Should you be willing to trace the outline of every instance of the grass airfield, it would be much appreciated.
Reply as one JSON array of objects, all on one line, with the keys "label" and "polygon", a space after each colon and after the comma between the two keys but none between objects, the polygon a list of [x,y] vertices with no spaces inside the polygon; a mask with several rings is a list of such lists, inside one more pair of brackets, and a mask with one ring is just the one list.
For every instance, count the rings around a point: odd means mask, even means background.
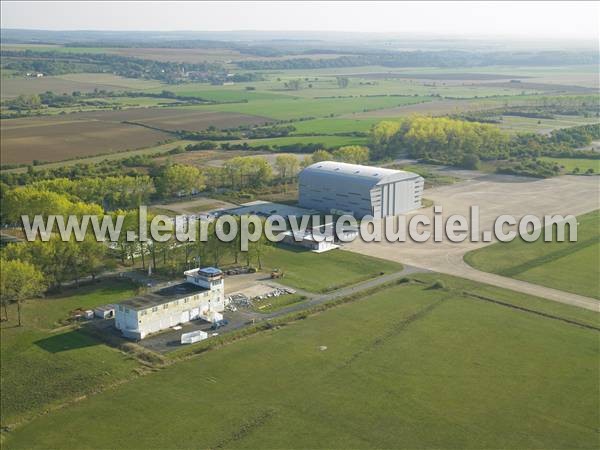
[{"label": "grass airfield", "polygon": [[[6,436],[3,448],[109,448],[116,442],[128,448],[163,448],[173,446],[199,448],[279,448],[289,446],[316,448],[595,448],[598,404],[598,334],[594,330],[560,320],[564,316],[584,324],[595,323],[594,313],[521,295],[514,297],[507,291],[433,274],[415,276],[420,281],[397,285],[283,327],[251,336],[244,340],[177,363],[34,420]],[[474,290],[491,298],[518,305],[524,302],[539,312],[551,313],[552,318],[477,299],[465,293]],[[430,286],[439,279],[446,288],[435,289]]]},{"label": "grass airfield", "polygon": [[[515,240],[509,243],[499,243],[470,252],[465,255],[465,261],[472,266],[480,270],[518,279],[590,297],[600,299],[600,282],[597,271],[600,264],[600,211],[594,211],[577,218],[578,224],[577,242],[557,242],[555,233],[552,243],[541,240],[531,243],[520,240]],[[568,240],[568,230],[565,235]]]}]

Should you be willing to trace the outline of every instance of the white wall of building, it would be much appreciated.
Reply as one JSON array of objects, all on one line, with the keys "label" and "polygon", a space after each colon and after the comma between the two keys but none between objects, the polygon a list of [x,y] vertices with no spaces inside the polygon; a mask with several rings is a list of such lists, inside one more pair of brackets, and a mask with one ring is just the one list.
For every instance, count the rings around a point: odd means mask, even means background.
[{"label": "white wall of building", "polygon": [[117,329],[121,330],[126,337],[142,339],[148,335],[177,325],[201,318],[206,320],[223,318],[220,314],[225,308],[224,284],[222,275],[219,280],[211,280],[209,289],[192,293],[177,299],[172,299],[156,305],[149,304],[146,308],[133,308],[123,304],[117,305],[115,312],[115,325]]},{"label": "white wall of building", "polygon": [[371,215],[377,218],[402,214],[420,208],[424,181],[419,175],[409,172],[376,167],[343,163],[332,161],[323,161],[307,167],[299,174],[299,203],[301,207],[327,212],[342,211],[353,214],[357,218],[361,218],[367,215]]}]

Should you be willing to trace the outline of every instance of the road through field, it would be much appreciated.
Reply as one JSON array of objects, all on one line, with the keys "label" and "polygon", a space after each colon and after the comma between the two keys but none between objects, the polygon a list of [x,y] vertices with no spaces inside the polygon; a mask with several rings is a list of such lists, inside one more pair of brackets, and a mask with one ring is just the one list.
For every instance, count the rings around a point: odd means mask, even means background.
[{"label": "road through field", "polygon": [[[446,218],[453,214],[459,214],[469,218],[469,207],[476,204],[480,209],[480,231],[492,230],[495,218],[503,214],[510,214],[518,220],[528,213],[541,218],[545,215],[579,215],[599,208],[600,177],[565,176],[542,180],[529,178],[498,175],[475,174],[472,178],[452,185],[440,187],[425,191],[424,196],[443,208],[442,216]],[[404,242],[365,242],[359,239],[343,247],[347,250],[399,262],[421,268],[457,276],[596,311],[600,311],[600,302],[594,299],[474,269],[463,261],[463,256],[469,251],[490,244],[483,242],[470,242],[454,243],[444,238],[442,242],[433,242],[433,238],[426,242],[419,243],[408,240]],[[429,207],[409,214],[407,219],[416,214],[423,214],[433,219],[433,208]]]}]

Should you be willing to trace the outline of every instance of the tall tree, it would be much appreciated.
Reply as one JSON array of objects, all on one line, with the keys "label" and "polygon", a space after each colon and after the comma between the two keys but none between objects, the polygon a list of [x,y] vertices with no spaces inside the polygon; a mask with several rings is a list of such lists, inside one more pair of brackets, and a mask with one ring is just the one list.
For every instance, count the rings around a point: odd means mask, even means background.
[{"label": "tall tree", "polygon": [[333,155],[329,152],[323,149],[319,150],[317,150],[311,154],[313,163],[324,161],[333,160]]},{"label": "tall tree", "polygon": [[294,155],[288,154],[281,154],[276,157],[275,165],[283,182],[284,189],[287,182],[293,179],[297,174],[299,166],[298,158]]},{"label": "tall tree", "polygon": [[21,305],[24,300],[41,295],[45,291],[46,287],[43,275],[34,265],[26,261],[14,260],[2,260],[0,263],[0,295],[4,301],[17,303],[18,319],[18,326],[22,325]]},{"label": "tall tree", "polygon": [[162,194],[167,196],[182,195],[189,195],[204,189],[206,186],[203,174],[196,167],[178,164],[174,164],[164,168],[158,180],[158,191]]},{"label": "tall tree", "polygon": [[369,161],[369,150],[367,147],[359,146],[353,145],[355,146],[347,146],[339,148],[333,152],[333,157],[338,161],[356,164],[363,164]]},{"label": "tall tree", "polygon": [[339,88],[344,88],[348,87],[349,83],[349,78],[347,77],[337,76],[336,79],[337,83]]}]

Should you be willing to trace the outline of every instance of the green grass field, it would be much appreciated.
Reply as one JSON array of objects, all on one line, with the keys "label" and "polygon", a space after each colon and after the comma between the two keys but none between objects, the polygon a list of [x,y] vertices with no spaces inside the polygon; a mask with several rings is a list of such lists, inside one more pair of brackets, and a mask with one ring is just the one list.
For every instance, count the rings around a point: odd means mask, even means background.
[{"label": "green grass field", "polygon": [[324,134],[328,134],[348,132],[369,132],[372,126],[381,121],[378,119],[347,119],[331,118],[329,119],[318,119],[296,122],[292,125],[296,128],[295,134],[311,133]]},{"label": "green grass field", "polygon": [[590,124],[594,124],[600,121],[598,118],[592,117],[587,118],[582,116],[562,116],[558,115],[553,119],[542,119],[511,116],[503,116],[500,128],[516,133],[534,132],[537,133],[548,133],[556,129],[566,128]]},{"label": "green grass field", "polygon": [[518,239],[508,243],[497,243],[465,254],[465,261],[477,269],[515,278],[550,287],[591,297],[600,298],[600,283],[597,270],[600,266],[600,215],[598,210],[578,217],[578,242],[545,242],[541,239],[532,243],[527,243]]},{"label": "green grass field", "polygon": [[[181,96],[185,96],[196,97],[208,100],[221,101],[241,101],[245,100],[250,101],[263,100],[284,99],[289,97],[270,92],[254,90],[246,90],[245,87],[239,85],[231,86],[211,86],[204,83],[191,83],[164,89],[172,91]],[[252,86],[252,82],[246,85]]]},{"label": "green grass field", "polygon": [[264,258],[263,265],[264,270],[281,269],[285,275],[283,279],[279,280],[282,284],[312,292],[328,292],[352,284],[376,277],[381,273],[390,273],[402,270],[401,264],[340,250],[334,250],[320,254],[290,246],[277,246],[269,248]]},{"label": "green grass field", "polygon": [[138,365],[134,360],[117,351],[70,327],[60,326],[59,321],[67,319],[69,311],[78,308],[88,308],[125,299],[135,294],[132,285],[126,282],[103,281],[101,286],[97,285],[65,291],[64,295],[26,301],[23,306],[23,326],[16,327],[17,312],[13,304],[9,309],[9,322],[2,322],[1,337],[1,389],[2,393],[1,412],[3,426],[13,424],[58,404],[92,392],[99,388],[127,378]]},{"label": "green grass field", "polygon": [[[41,417],[7,434],[2,448],[113,448],[116,444],[128,448],[402,448],[526,448],[597,448],[599,355],[597,331],[470,297],[462,292],[471,290],[509,302],[526,302],[530,308],[587,322],[596,322],[595,313],[457,279],[430,274],[417,276],[428,284],[401,284],[283,327],[264,332],[170,366]],[[449,289],[430,289],[430,282],[441,277]]]},{"label": "green grass field", "polygon": [[235,112],[272,118],[277,120],[296,119],[304,117],[327,117],[331,115],[349,114],[355,112],[361,112],[429,101],[429,97],[388,97],[360,97],[332,99],[290,98],[257,100],[246,103],[236,103],[188,107],[195,109],[229,112]]},{"label": "green grass field", "polygon": [[[177,102],[177,100],[148,97],[114,97],[109,99],[93,98],[87,100],[87,105],[76,106],[72,107],[52,107],[44,108],[43,115],[58,115],[75,113],[87,111],[111,110],[115,108],[124,109],[158,107],[165,106]],[[1,108],[0,112],[9,116],[11,111],[6,108]],[[101,104],[94,104],[91,102],[98,102]]]},{"label": "green grass field", "polygon": [[586,173],[591,168],[596,174],[600,173],[600,160],[587,159],[577,158],[563,158],[541,157],[540,160],[544,161],[553,162],[564,168],[563,170],[568,173],[573,173],[573,170],[577,168],[580,169],[578,173],[582,174]]},{"label": "green grass field", "polygon": [[231,144],[247,143],[251,147],[255,147],[265,145],[276,146],[291,145],[300,143],[303,144],[307,144],[311,143],[333,148],[349,145],[363,145],[367,143],[368,137],[339,136],[331,135],[323,135],[321,136],[291,136],[276,138],[255,139],[239,141],[230,141]]}]

